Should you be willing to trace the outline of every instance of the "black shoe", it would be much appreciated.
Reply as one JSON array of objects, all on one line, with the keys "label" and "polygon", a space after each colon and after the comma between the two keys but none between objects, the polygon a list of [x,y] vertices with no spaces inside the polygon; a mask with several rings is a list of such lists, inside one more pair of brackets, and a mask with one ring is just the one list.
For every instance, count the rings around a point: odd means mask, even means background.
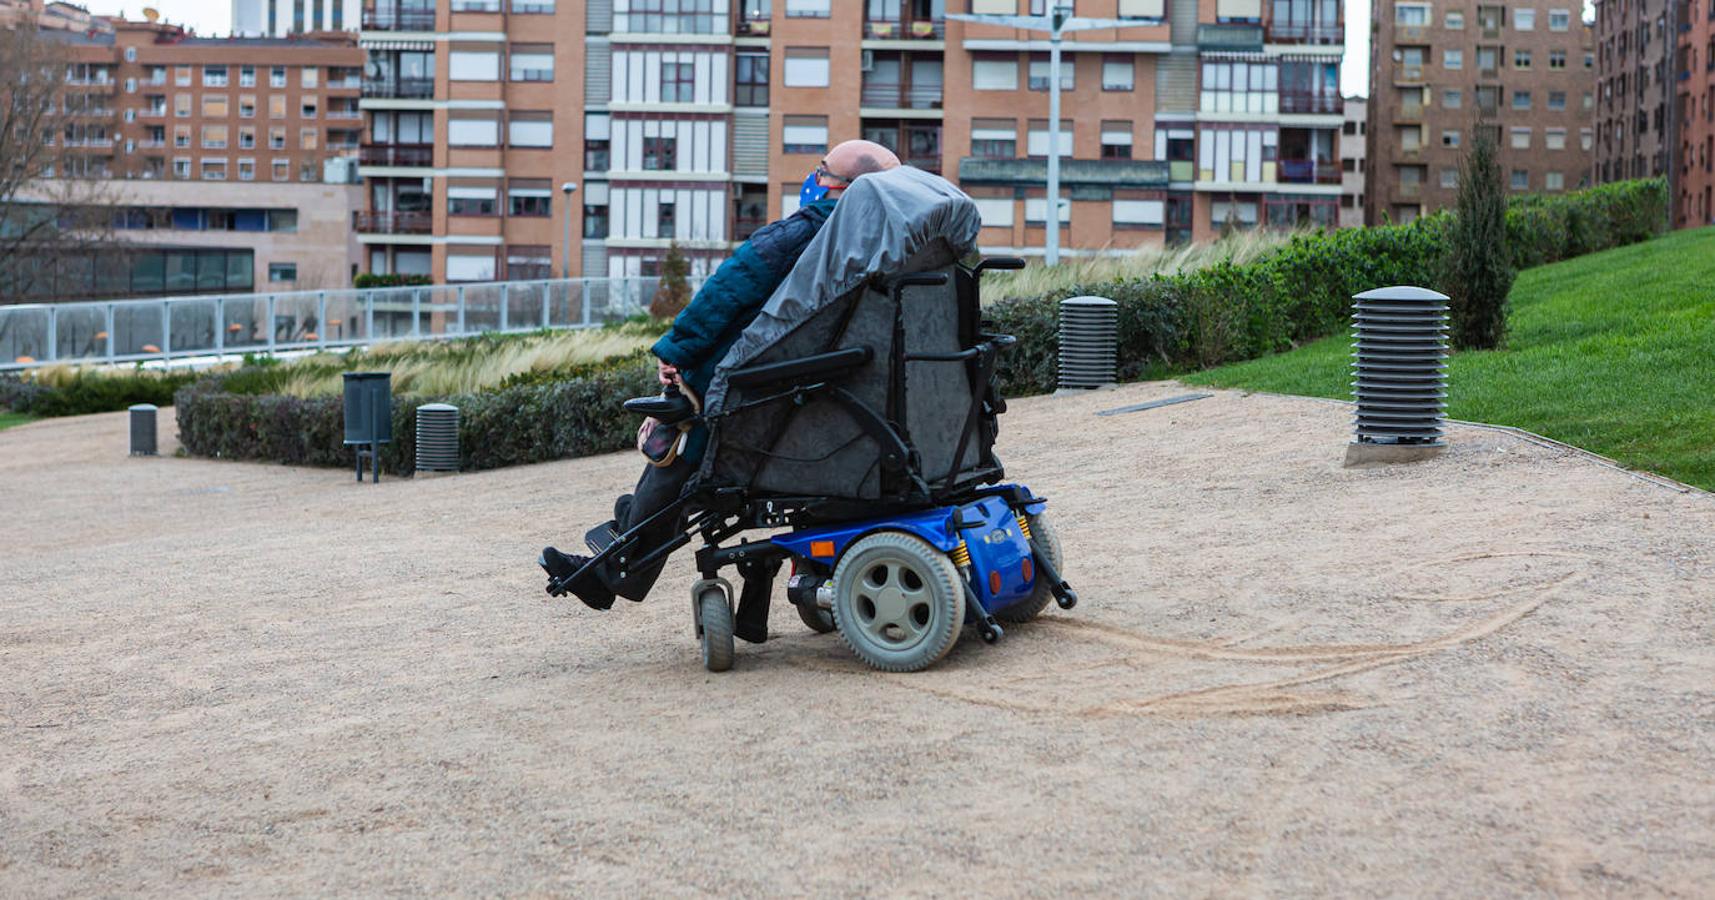
[{"label": "black shoe", "polygon": [[630,412],[655,418],[661,424],[671,426],[689,419],[696,414],[695,405],[674,386],[669,386],[658,396],[636,398],[625,401],[624,408]]},{"label": "black shoe", "polygon": [[[589,557],[564,554],[552,546],[544,548],[537,562],[551,577],[549,588],[551,594],[555,581],[562,581],[577,573],[589,561]],[[606,610],[612,606],[615,594],[605,586],[593,571],[571,584],[565,585],[565,589],[576,595],[586,605],[593,609]]]}]

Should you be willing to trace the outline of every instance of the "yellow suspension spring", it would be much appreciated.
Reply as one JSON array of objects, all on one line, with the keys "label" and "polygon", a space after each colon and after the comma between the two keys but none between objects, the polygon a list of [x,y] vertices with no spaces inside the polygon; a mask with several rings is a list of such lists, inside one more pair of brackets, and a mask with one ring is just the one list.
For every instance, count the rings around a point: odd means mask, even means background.
[{"label": "yellow suspension spring", "polygon": [[1032,539],[1033,537],[1027,516],[1021,513],[1015,515],[1022,535],[1028,540]]},{"label": "yellow suspension spring", "polygon": [[952,552],[951,557],[956,566],[961,567],[968,567],[972,564],[967,544],[962,538]]}]

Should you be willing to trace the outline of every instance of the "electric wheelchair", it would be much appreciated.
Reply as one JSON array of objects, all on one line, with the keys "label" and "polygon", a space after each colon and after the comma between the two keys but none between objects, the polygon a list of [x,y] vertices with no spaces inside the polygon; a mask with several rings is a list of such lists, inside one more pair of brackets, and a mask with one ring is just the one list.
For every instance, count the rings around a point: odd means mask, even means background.
[{"label": "electric wheelchair", "polygon": [[[734,663],[734,635],[763,640],[776,577],[789,564],[786,595],[805,624],[819,632],[837,632],[854,653],[875,669],[921,671],[943,657],[969,625],[989,644],[1002,638],[1004,626],[1031,620],[1052,601],[1069,610],[1078,598],[1062,576],[1062,546],[1045,512],[1046,500],[1022,485],[1008,483],[993,449],[1005,403],[995,386],[995,362],[1015,338],[984,330],[979,289],[984,271],[1023,267],[1015,258],[980,259],[973,253],[980,223],[973,201],[938,176],[905,167],[857,178],[793,270],[721,362],[697,420],[708,432],[708,445],[697,473],[677,500],[626,532],[590,544],[596,555],[587,565],[613,564],[621,573],[646,569],[695,539],[699,579],[691,589],[693,619],[706,668],[722,672]],[[671,542],[647,547],[636,537],[660,516],[683,523]],[[548,592],[561,595],[580,575],[550,580]],[[738,570],[740,590],[720,574],[728,566]]]}]

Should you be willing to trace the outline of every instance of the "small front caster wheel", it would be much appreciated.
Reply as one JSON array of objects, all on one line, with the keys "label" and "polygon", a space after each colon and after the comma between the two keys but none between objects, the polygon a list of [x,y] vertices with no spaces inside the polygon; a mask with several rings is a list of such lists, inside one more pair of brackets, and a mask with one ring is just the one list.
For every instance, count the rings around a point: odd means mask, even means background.
[{"label": "small front caster wheel", "polygon": [[735,655],[734,642],[734,613],[726,593],[717,587],[709,587],[698,595],[698,611],[702,657],[705,667],[712,672],[724,672],[732,667]]}]

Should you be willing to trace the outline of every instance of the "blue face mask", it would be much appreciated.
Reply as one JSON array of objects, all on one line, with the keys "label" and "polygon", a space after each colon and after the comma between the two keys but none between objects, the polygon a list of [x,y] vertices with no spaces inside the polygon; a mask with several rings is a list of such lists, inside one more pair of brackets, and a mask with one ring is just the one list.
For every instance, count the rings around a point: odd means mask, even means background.
[{"label": "blue face mask", "polygon": [[809,204],[825,197],[830,189],[818,183],[817,173],[813,171],[807,176],[802,185],[799,200],[801,206]]}]

